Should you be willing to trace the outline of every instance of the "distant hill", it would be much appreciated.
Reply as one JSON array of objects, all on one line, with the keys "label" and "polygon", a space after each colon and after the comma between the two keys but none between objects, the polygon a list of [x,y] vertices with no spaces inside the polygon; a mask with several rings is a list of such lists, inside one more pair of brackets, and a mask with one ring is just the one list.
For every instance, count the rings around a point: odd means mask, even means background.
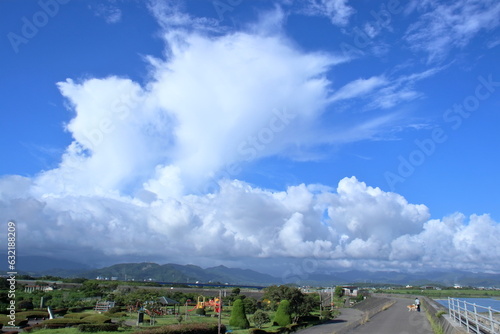
[{"label": "distant hill", "polygon": [[95,278],[100,277],[109,279],[114,278],[121,280],[135,280],[139,281],[148,280],[162,282],[187,283],[202,282],[206,283],[213,282],[236,284],[258,285],[267,284],[265,285],[274,284],[280,280],[275,277],[250,270],[246,270],[235,268],[229,268],[222,266],[204,269],[194,265],[189,265],[167,264],[161,265],[154,263],[130,263],[126,264],[119,264],[104,268],[87,271],[79,275],[85,278]]},{"label": "distant hill", "polygon": [[[357,270],[345,271],[323,271],[319,268],[314,273],[276,277],[248,269],[230,268],[223,266],[210,267],[205,269],[195,265],[164,264],[150,263],[122,263],[99,269],[92,269],[85,265],[77,262],[38,256],[19,256],[16,268],[19,274],[27,274],[33,276],[40,276],[79,277],[93,279],[99,277],[111,279],[144,281],[148,280],[160,282],[191,283],[197,282],[204,283],[212,282],[247,285],[270,285],[291,284],[317,286],[330,286],[342,284],[350,284],[377,285],[390,284],[420,286],[428,285],[443,286],[452,286],[456,284],[463,286],[488,287],[500,287],[500,274],[476,273],[461,271],[434,271],[413,273],[393,271],[361,271]],[[0,263],[0,270],[5,273],[7,269],[7,261]]]}]

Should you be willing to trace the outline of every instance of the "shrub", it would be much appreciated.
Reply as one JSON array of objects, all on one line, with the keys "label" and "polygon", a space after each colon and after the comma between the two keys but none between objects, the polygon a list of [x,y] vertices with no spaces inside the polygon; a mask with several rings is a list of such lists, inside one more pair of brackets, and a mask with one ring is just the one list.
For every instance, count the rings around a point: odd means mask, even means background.
[{"label": "shrub", "polygon": [[31,300],[22,300],[18,302],[16,306],[18,307],[16,308],[28,310],[33,310],[34,306]]},{"label": "shrub", "polygon": [[68,312],[68,308],[58,308],[60,309],[55,309],[52,311],[54,315],[58,315],[63,316]]},{"label": "shrub", "polygon": [[260,329],[266,323],[270,322],[271,319],[267,313],[261,310],[257,310],[252,318],[252,320],[255,326]]},{"label": "shrub", "polygon": [[111,308],[105,313],[113,314],[123,311],[122,307],[120,306],[115,306]]},{"label": "shrub", "polygon": [[[198,323],[192,324],[168,325],[153,329],[149,329],[137,332],[134,332],[134,334],[218,334],[218,327],[216,324]],[[221,327],[221,333],[225,333],[227,328],[223,325]]]},{"label": "shrub", "polygon": [[206,314],[206,312],[204,308],[197,308],[195,312],[197,315],[201,315],[205,316]]},{"label": "shrub", "polygon": [[111,314],[107,312],[103,313],[103,315],[115,318],[122,317],[126,317],[129,315],[125,312],[121,312],[111,313]]},{"label": "shrub", "polygon": [[63,324],[69,326],[67,327],[71,326],[75,325],[75,326],[80,324],[87,323],[84,319],[77,319],[59,318],[55,318],[57,319],[52,319],[46,320],[42,323],[43,325],[58,324]]},{"label": "shrub", "polygon": [[249,330],[249,334],[267,334],[269,333],[264,330],[257,328],[252,328],[250,329]]},{"label": "shrub", "polygon": [[290,311],[290,302],[286,299],[281,301],[276,312],[273,322],[280,326],[286,326],[292,323]]},{"label": "shrub", "polygon": [[107,323],[105,324],[82,324],[78,326],[78,330],[81,332],[92,332],[107,331],[118,331],[119,327],[119,325],[117,324]]},{"label": "shrub", "polygon": [[66,319],[82,319],[93,315],[90,313],[67,313],[69,314],[65,314],[64,317]]},{"label": "shrub", "polygon": [[98,314],[94,314],[96,315],[91,315],[83,318],[82,320],[83,320],[88,323],[97,324],[109,323],[111,322],[111,318],[104,315]]},{"label": "shrub", "polygon": [[331,311],[329,309],[325,309],[321,311],[321,318],[324,319],[330,319],[332,316]]},{"label": "shrub", "polygon": [[[22,317],[17,314],[16,313],[15,323],[14,321],[15,326],[19,326],[21,327],[26,325],[28,321],[25,317]],[[0,324],[2,324],[3,326],[7,326],[10,324],[8,323],[12,321],[7,315],[0,315]]]},{"label": "shrub", "polygon": [[246,316],[245,311],[244,305],[241,299],[238,299],[234,302],[229,323],[230,326],[237,327],[243,329],[249,328],[250,326],[249,322]]},{"label": "shrub", "polygon": [[32,319],[35,318],[44,318],[42,317],[48,318],[49,314],[45,311],[26,311],[24,312],[18,312],[16,313],[16,317]]},{"label": "shrub", "polygon": [[67,327],[71,327],[67,325],[69,324],[52,323],[49,323],[45,324],[40,324],[42,329],[59,329]]},{"label": "shrub", "polygon": [[71,307],[73,308],[69,308],[69,312],[76,313],[78,313],[83,311],[86,309],[83,307]]}]

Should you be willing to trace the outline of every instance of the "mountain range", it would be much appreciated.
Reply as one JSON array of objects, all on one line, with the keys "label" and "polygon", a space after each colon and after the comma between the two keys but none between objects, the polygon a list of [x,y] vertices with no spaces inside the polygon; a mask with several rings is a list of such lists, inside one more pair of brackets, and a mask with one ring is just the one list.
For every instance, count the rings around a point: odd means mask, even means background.
[{"label": "mountain range", "polygon": [[[213,283],[267,286],[267,285],[293,283],[300,285],[319,286],[329,286],[341,284],[360,283],[378,285],[384,284],[411,285],[415,286],[430,285],[452,286],[456,284],[467,286],[500,287],[500,274],[484,273],[476,273],[461,271],[400,272],[394,271],[362,271],[356,270],[331,272],[318,270],[305,276],[298,277],[294,280],[278,277],[248,269],[230,268],[221,265],[216,267],[204,268],[195,265],[161,264],[147,262],[137,263],[121,263],[102,268],[90,268],[79,263],[65,260],[58,260],[37,256],[26,256],[19,259],[17,269],[19,274],[27,274],[33,276],[41,276],[78,277],[92,279],[96,278],[126,280],[184,283]],[[5,272],[7,269],[4,264],[0,269]]]}]

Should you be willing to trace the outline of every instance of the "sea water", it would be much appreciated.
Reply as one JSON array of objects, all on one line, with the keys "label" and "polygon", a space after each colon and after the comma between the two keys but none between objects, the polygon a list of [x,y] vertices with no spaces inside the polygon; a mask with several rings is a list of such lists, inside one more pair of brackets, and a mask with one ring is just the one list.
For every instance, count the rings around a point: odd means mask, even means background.
[{"label": "sea water", "polygon": [[[476,304],[477,306],[481,306],[486,308],[490,307],[495,310],[499,311],[500,309],[500,301],[499,299],[489,298],[454,298],[463,301],[464,301],[471,304]],[[438,302],[445,307],[448,308],[448,299],[436,299],[437,303]],[[467,303],[467,309],[471,311],[473,311],[473,305],[468,305]],[[482,308],[478,308],[477,312],[485,312],[486,310]],[[459,303],[460,307],[462,307],[465,305],[463,303]]]}]

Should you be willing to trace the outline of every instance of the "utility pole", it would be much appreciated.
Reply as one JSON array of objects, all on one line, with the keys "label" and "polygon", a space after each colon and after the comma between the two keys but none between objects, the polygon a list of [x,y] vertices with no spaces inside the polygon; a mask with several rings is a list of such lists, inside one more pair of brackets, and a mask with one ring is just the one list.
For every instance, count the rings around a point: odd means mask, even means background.
[{"label": "utility pole", "polygon": [[334,289],[332,285],[331,290],[331,304],[330,302],[331,308],[330,308],[332,312],[334,308]]},{"label": "utility pole", "polygon": [[321,317],[322,307],[322,299],[321,290],[318,291],[319,296],[319,300],[320,306],[319,304],[320,308],[320,315]]},{"label": "utility pole", "polygon": [[219,290],[219,301],[218,318],[218,334],[221,334],[221,319],[222,301],[222,290]]}]

